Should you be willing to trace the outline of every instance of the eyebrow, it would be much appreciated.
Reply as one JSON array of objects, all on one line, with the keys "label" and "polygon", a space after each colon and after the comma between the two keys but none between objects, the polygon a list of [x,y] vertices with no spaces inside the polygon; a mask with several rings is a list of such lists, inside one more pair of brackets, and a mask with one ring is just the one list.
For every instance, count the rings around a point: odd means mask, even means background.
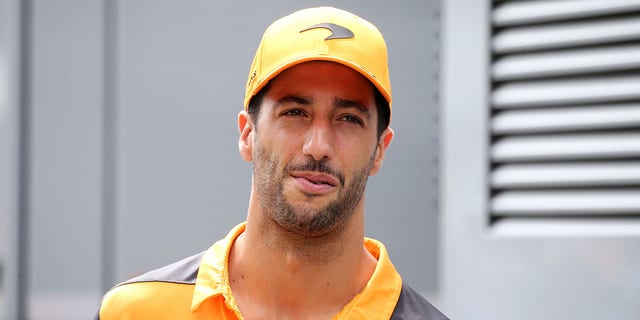
[{"label": "eyebrow", "polygon": [[292,102],[298,104],[304,105],[308,105],[311,104],[311,99],[306,97],[295,95],[288,95],[278,99],[278,103],[281,104]]},{"label": "eyebrow", "polygon": [[[343,109],[354,108],[365,114],[366,118],[371,118],[371,113],[370,109],[363,104],[355,100],[351,100],[338,97],[334,99],[333,105],[337,108]],[[294,103],[302,105],[308,105],[312,104],[313,99],[308,97],[297,95],[287,95],[277,100],[278,104]]]},{"label": "eyebrow", "polygon": [[363,104],[357,101],[353,100],[344,99],[340,98],[336,98],[334,101],[334,105],[339,108],[355,108],[365,114],[367,118],[371,118],[371,113],[369,108],[368,108]]}]

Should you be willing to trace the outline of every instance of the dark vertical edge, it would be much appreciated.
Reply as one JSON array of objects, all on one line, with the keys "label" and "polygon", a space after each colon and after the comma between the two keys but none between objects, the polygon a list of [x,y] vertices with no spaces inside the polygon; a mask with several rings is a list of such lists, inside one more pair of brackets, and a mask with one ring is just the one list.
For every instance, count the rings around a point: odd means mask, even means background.
[{"label": "dark vertical edge", "polygon": [[29,264],[30,243],[29,238],[30,209],[31,157],[31,116],[32,112],[31,103],[32,41],[32,0],[24,0],[20,2],[20,47],[19,103],[19,152],[18,171],[19,171],[17,233],[17,259],[16,314],[17,319],[26,319],[28,310]]},{"label": "dark vertical edge", "polygon": [[117,0],[103,0],[104,5],[103,72],[103,146],[102,179],[103,183],[102,212],[102,287],[104,292],[114,285],[116,264],[116,225],[117,145],[117,40]]},{"label": "dark vertical edge", "polygon": [[485,127],[485,170],[483,174],[485,189],[484,193],[485,205],[483,213],[485,216],[484,222],[486,227],[491,227],[496,220],[492,211],[492,200],[496,193],[491,184],[491,177],[496,165],[491,156],[491,152],[495,139],[491,129],[491,126],[495,111],[493,105],[491,97],[496,88],[496,84],[493,80],[491,74],[491,70],[495,57],[492,47],[492,42],[496,29],[493,24],[492,17],[493,12],[497,4],[493,1],[489,1],[484,13],[485,21],[485,30],[486,55],[484,73],[485,80],[484,84],[485,92],[485,98],[484,105],[486,111],[484,115]]}]

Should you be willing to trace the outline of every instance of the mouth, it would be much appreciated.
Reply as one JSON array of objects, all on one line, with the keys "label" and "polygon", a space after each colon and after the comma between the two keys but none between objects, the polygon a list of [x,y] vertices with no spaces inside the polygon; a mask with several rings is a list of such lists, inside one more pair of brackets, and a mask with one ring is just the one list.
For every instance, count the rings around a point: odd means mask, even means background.
[{"label": "mouth", "polygon": [[322,194],[329,193],[340,185],[339,179],[331,175],[323,173],[311,172],[295,172],[290,175],[297,181],[303,192],[310,194]]}]

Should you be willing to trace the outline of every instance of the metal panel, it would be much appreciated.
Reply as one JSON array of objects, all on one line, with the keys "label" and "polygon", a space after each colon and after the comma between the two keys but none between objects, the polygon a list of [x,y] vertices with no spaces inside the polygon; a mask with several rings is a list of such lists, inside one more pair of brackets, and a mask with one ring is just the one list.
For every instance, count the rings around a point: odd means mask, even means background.
[{"label": "metal panel", "polygon": [[548,22],[567,19],[589,17],[608,14],[622,13],[640,9],[640,0],[549,0],[545,1],[518,1],[508,2],[499,5],[493,10],[492,19],[495,26],[509,26],[518,24]]},{"label": "metal panel", "polygon": [[86,319],[94,316],[101,292],[101,257],[102,172],[103,32],[103,0],[54,2],[38,0],[32,2],[31,50],[25,53],[31,60],[29,74],[30,84],[30,119],[29,198],[28,202],[29,224],[28,251],[29,257],[28,280],[28,319]]},{"label": "metal panel", "polygon": [[17,319],[24,318],[24,290],[20,285],[20,278],[23,274],[25,268],[23,258],[25,253],[20,243],[20,232],[25,229],[21,225],[20,212],[21,208],[20,187],[21,189],[20,175],[23,169],[21,160],[24,138],[20,133],[24,128],[21,123],[24,110],[21,107],[22,79],[21,75],[22,65],[20,33],[23,20],[21,9],[22,3],[16,0],[0,0],[0,319]]},{"label": "metal panel", "polygon": [[508,83],[498,86],[492,94],[491,101],[495,108],[513,108],[556,105],[564,104],[594,103],[640,99],[640,75],[627,75],[625,76],[597,77],[597,78],[563,79],[545,80],[526,82],[518,82]]},{"label": "metal panel", "polygon": [[491,184],[494,189],[544,188],[607,186],[640,186],[640,161],[629,161],[627,162],[601,162],[579,163],[553,163],[531,164],[508,164],[499,166],[491,172]]},{"label": "metal panel", "polygon": [[637,40],[640,39],[640,20],[638,17],[607,19],[582,22],[560,23],[553,25],[548,25],[510,28],[499,32],[493,37],[492,42],[493,51],[500,54],[512,52],[569,47],[581,45],[587,45],[604,44],[623,41]]},{"label": "metal panel", "polygon": [[[498,4],[493,11],[494,25],[500,27],[493,30],[493,60],[490,70],[493,83],[490,100],[493,113],[490,118],[492,139],[490,149],[491,160],[495,165],[490,174],[494,194],[489,212],[494,217],[516,216],[529,214],[533,211],[546,215],[583,214],[599,213],[605,215],[636,210],[634,206],[622,209],[613,203],[610,211],[582,206],[588,201],[565,208],[554,197],[577,200],[578,196],[565,188],[584,189],[638,185],[638,162],[640,155],[640,45],[640,1],[562,1],[511,1]],[[611,193],[624,197],[625,191],[611,189]],[[590,160],[615,160],[610,162],[584,163]],[[554,188],[541,196],[540,188]],[[547,201],[543,205],[536,201]]]},{"label": "metal panel", "polygon": [[491,127],[492,133],[498,135],[532,133],[561,132],[566,131],[608,129],[622,129],[640,127],[640,103],[629,103],[627,104],[617,104],[590,106],[580,106],[564,108],[559,107],[553,108],[517,110],[507,110],[499,112],[492,118]]},{"label": "metal panel", "polygon": [[[443,217],[443,272],[442,289],[445,309],[452,319],[538,320],[583,319],[640,319],[640,282],[636,274],[640,267],[640,229],[638,205],[638,181],[628,181],[627,176],[638,177],[634,166],[627,172],[617,164],[640,162],[639,156],[591,162],[568,158],[561,161],[546,159],[498,163],[492,161],[489,151],[492,144],[504,138],[552,138],[587,131],[598,134],[638,131],[638,125],[620,119],[621,114],[598,121],[598,108],[607,109],[624,105],[589,101],[563,106],[551,102],[547,105],[532,103],[518,110],[492,109],[490,91],[510,82],[505,79],[492,82],[490,64],[497,59],[510,58],[506,52],[490,51],[491,32],[508,32],[510,28],[490,24],[491,6],[536,4],[547,5],[550,1],[481,1],[443,0],[443,32],[442,148],[441,190]],[[554,84],[578,79],[582,74],[595,79],[596,74],[573,70],[565,74],[554,73]],[[619,15],[598,15],[573,21],[597,23],[612,18],[628,17],[637,13],[627,12]],[[623,70],[615,69],[599,70],[597,76],[638,75],[637,68]],[[543,50],[550,53],[561,47],[585,50],[561,43]],[[551,80],[549,74],[520,78],[524,80]],[[569,118],[582,111],[592,114],[575,120]],[[501,116],[507,117],[498,125],[491,123]],[[615,39],[603,39],[602,44],[614,44]],[[550,191],[549,198],[533,191]],[[563,70],[564,66],[552,66],[547,70]],[[623,103],[637,106],[637,99]],[[537,65],[532,64],[530,71],[535,74]],[[600,204],[593,196],[602,196]],[[523,100],[536,100],[525,96]],[[563,164],[568,169],[560,171]]]},{"label": "metal panel", "polygon": [[600,159],[628,157],[640,157],[640,132],[616,132],[616,133],[551,135],[521,136],[510,136],[498,139],[491,147],[491,158],[494,162],[519,161],[562,160],[577,160]]},{"label": "metal panel", "polygon": [[538,215],[543,216],[572,215],[610,215],[614,214],[623,215],[627,214],[634,215],[640,212],[640,189],[613,190],[609,189],[591,190],[511,191],[499,193],[493,197],[490,204],[492,213],[496,216],[506,215],[515,216],[533,216]]},{"label": "metal panel", "polygon": [[537,53],[530,54],[510,55],[497,59],[492,66],[492,76],[495,81],[500,81],[542,77],[547,76],[570,75],[607,71],[616,71],[640,67],[640,45],[613,46],[609,46],[602,48],[578,49]]}]

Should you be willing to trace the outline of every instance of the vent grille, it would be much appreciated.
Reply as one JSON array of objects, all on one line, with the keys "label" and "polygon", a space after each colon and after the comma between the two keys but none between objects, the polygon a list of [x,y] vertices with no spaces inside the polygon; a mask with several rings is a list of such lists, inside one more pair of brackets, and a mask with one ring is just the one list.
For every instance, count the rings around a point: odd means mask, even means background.
[{"label": "vent grille", "polygon": [[537,0],[533,1],[495,1],[492,13],[490,123],[491,142],[490,149],[490,183],[491,191],[490,212],[492,219],[515,217],[640,217],[640,0]]}]

